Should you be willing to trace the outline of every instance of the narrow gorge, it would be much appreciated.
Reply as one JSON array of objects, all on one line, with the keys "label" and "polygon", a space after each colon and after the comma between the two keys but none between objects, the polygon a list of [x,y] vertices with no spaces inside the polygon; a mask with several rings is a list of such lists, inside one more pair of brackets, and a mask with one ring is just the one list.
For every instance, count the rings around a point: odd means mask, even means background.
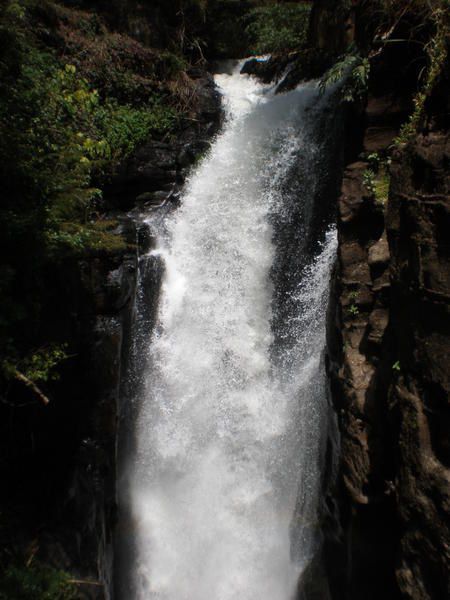
[{"label": "narrow gorge", "polygon": [[0,5],[0,401],[0,600],[445,600],[450,594],[449,348],[450,326],[450,0],[112,0],[1,0]]}]

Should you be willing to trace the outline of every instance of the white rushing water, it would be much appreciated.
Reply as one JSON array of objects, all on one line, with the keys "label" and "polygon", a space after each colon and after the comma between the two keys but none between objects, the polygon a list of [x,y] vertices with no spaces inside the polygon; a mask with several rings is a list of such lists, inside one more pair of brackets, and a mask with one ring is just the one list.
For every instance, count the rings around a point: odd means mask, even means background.
[{"label": "white rushing water", "polygon": [[271,89],[236,71],[231,75],[217,75],[228,115],[224,129],[188,181],[181,207],[167,218],[166,233],[155,251],[164,258],[165,272],[157,326],[149,346],[145,393],[140,397],[136,436],[137,454],[130,459],[132,508],[136,540],[133,570],[135,600],[288,600],[293,598],[300,571],[311,555],[313,540],[307,520],[313,519],[319,481],[322,420],[326,402],[322,357],[325,340],[325,316],[329,275],[335,247],[334,233],[328,234],[315,256],[307,261],[289,295],[298,312],[289,317],[295,342],[277,355],[272,274],[277,251],[273,220],[283,219],[284,182],[303,154],[313,156],[317,149],[305,125],[310,107],[318,104],[315,88],[310,84],[284,95],[274,96]]}]

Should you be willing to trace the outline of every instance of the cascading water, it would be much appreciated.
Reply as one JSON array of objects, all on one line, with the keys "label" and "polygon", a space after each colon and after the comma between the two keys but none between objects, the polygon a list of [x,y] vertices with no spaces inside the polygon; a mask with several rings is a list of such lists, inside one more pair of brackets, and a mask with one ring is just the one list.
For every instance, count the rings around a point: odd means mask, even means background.
[{"label": "cascading water", "polygon": [[132,598],[142,600],[292,600],[301,571],[314,553],[314,521],[319,489],[326,396],[325,374],[322,359],[325,342],[325,318],[329,277],[335,249],[335,235],[327,230],[327,211],[317,211],[313,204],[322,175],[319,138],[316,128],[326,104],[311,83],[281,96],[236,70],[232,75],[217,75],[228,115],[224,129],[187,183],[181,207],[159,225],[159,247],[153,251],[166,265],[157,320],[145,359],[145,388],[136,400],[135,450],[127,460],[131,520],[127,577]]}]

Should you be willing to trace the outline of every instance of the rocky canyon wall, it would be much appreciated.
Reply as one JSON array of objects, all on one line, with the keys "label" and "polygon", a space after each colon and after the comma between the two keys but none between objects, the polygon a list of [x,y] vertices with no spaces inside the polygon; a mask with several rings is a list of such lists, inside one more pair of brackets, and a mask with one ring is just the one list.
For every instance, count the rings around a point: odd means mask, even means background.
[{"label": "rocky canyon wall", "polygon": [[[114,530],[117,510],[117,441],[130,360],[131,336],[135,315],[140,256],[151,248],[151,235],[142,223],[143,215],[153,210],[173,210],[177,205],[179,191],[189,170],[206,149],[221,123],[221,102],[212,77],[202,65],[190,67],[187,59],[182,76],[189,89],[190,111],[176,122],[176,133],[163,137],[151,136],[118,164],[112,161],[108,177],[101,181],[103,202],[97,218],[104,223],[113,223],[109,247],[59,256],[59,261],[49,262],[40,277],[39,297],[33,299],[41,305],[39,322],[31,324],[38,332],[36,346],[43,340],[61,340],[69,350],[56,378],[44,388],[51,402],[45,405],[22,384],[14,382],[9,386],[7,402],[2,396],[0,406],[2,438],[0,468],[4,485],[1,499],[0,544],[2,552],[0,571],[0,596],[11,579],[26,576],[38,587],[41,574],[59,577],[60,573],[74,580],[77,598],[111,598]],[[44,41],[58,42],[57,22],[45,21]],[[108,31],[107,36],[126,54],[127,39]],[[155,279],[149,292],[157,297],[159,282]],[[20,596],[22,580],[11,584]],[[77,18],[78,13],[64,13],[64,17]],[[131,46],[143,53],[144,46]],[[30,285],[30,296],[37,293]],[[88,55],[80,51],[75,58]],[[94,21],[97,14],[88,13]]]},{"label": "rocky canyon wall", "polygon": [[[435,600],[447,597],[449,588],[449,511],[450,475],[448,460],[449,378],[449,254],[448,225],[450,205],[449,186],[449,105],[443,89],[448,89],[448,62],[434,86],[429,89],[422,119],[417,131],[404,140],[394,143],[410,109],[411,98],[394,88],[395,77],[405,80],[411,54],[404,47],[399,52],[373,58],[368,100],[363,116],[363,142],[345,169],[337,215],[339,244],[330,315],[329,362],[332,401],[338,417],[340,437],[340,468],[333,490],[327,495],[324,521],[327,540],[325,554],[332,598],[400,598]],[[373,179],[373,161],[384,161],[384,165]],[[353,16],[356,23],[364,21],[364,7]],[[339,517],[329,518],[334,509]]]}]

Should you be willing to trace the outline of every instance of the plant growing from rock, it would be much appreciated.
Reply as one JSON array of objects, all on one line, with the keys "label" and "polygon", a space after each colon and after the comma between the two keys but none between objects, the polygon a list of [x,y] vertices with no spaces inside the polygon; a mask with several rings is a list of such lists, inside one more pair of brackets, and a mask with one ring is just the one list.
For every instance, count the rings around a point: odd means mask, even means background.
[{"label": "plant growing from rock", "polygon": [[368,155],[367,157],[368,167],[363,173],[363,184],[370,195],[374,197],[377,204],[384,206],[388,200],[390,184],[390,176],[389,167],[392,159],[384,157],[376,152]]},{"label": "plant growing from rock", "polygon": [[442,75],[447,59],[450,43],[450,5],[448,0],[438,0],[435,2],[428,2],[422,7],[424,22],[429,21],[434,31],[425,46],[428,63],[425,73],[424,83],[416,94],[413,100],[414,109],[408,120],[402,127],[395,141],[396,145],[406,144],[412,139],[417,132],[424,119],[426,102],[433,90],[437,82]]},{"label": "plant growing from rock", "polygon": [[370,64],[368,59],[362,57],[352,48],[349,52],[340,58],[323,76],[319,83],[319,89],[323,93],[331,86],[339,83],[341,84],[339,92],[343,102],[351,103],[359,101],[363,99],[367,93],[368,83],[370,71]]},{"label": "plant growing from rock", "polygon": [[359,313],[359,309],[357,305],[355,304],[351,304],[348,310],[349,314],[353,316],[357,316]]},{"label": "plant growing from rock", "polygon": [[371,196],[375,194],[375,173],[371,168],[367,168],[363,173],[363,182],[364,186]]}]

